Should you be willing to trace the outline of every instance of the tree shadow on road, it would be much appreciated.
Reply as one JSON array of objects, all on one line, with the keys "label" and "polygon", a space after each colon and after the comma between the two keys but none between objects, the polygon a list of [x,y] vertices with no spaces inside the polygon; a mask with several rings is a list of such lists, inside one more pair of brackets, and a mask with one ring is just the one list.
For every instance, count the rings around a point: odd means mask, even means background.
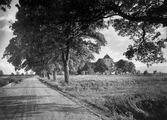
[{"label": "tree shadow on road", "polygon": [[79,107],[80,106],[75,106],[71,104],[63,104],[51,103],[47,103],[47,101],[44,102],[40,100],[47,98],[46,99],[49,97],[53,97],[51,95],[43,96],[38,96],[28,95],[26,96],[10,96],[0,97],[0,120],[13,120],[13,118],[18,119],[16,118],[27,117],[32,117],[38,115],[42,115],[47,112],[54,113],[69,113],[82,114],[86,114],[88,111],[83,108]]}]

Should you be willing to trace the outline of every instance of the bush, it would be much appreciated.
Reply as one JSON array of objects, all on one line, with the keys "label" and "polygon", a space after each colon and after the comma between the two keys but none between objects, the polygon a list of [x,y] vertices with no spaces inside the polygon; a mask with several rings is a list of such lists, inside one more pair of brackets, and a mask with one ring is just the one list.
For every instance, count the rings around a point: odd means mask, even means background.
[{"label": "bush", "polygon": [[156,98],[141,98],[141,96],[135,97],[131,97],[133,96],[125,97],[125,96],[121,98],[119,97],[112,97],[108,99],[107,100],[105,106],[106,107],[113,113],[113,116],[116,112],[120,117],[120,115],[128,117],[131,116],[129,115],[133,116],[134,120],[165,120],[167,117],[167,112],[166,108],[167,104],[167,98],[160,99]]},{"label": "bush", "polygon": [[5,78],[4,79],[0,79],[0,87],[7,85],[9,83],[13,82],[13,79],[9,79]]},{"label": "bush", "polygon": [[14,76],[14,73],[11,73],[11,76]]},{"label": "bush", "polygon": [[0,76],[4,75],[2,70],[0,70]]},{"label": "bush", "polygon": [[148,71],[146,69],[143,73],[143,75],[148,75]]}]

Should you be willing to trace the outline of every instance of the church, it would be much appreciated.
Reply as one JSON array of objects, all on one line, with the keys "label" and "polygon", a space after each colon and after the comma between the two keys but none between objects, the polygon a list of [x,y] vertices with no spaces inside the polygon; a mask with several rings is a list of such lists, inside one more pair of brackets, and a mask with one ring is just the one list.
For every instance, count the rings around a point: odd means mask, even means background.
[{"label": "church", "polygon": [[85,63],[85,64],[82,70],[82,74],[97,74],[94,72],[95,64],[96,62],[100,60],[103,60],[106,65],[108,68],[108,70],[104,73],[107,74],[112,74],[114,67],[114,62],[112,58],[107,54],[102,58],[100,58],[95,62],[89,62]]}]

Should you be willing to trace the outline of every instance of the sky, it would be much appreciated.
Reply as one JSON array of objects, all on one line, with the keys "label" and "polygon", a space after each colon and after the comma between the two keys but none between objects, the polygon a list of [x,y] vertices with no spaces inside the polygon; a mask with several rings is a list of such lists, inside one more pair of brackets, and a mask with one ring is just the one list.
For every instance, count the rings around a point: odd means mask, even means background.
[{"label": "sky", "polygon": [[[17,0],[13,0],[13,2],[11,6],[11,9],[8,9],[7,12],[0,11],[0,70],[2,70],[4,74],[7,74],[16,73],[13,66],[7,62],[7,59],[1,59],[5,50],[6,46],[9,44],[9,40],[11,39],[13,35],[13,31],[9,28],[10,24],[9,21],[15,21],[15,15],[17,11],[17,9],[15,6],[15,5],[17,2]],[[103,58],[107,53],[114,61],[115,62],[121,59],[127,60],[123,54],[127,49],[128,45],[133,44],[133,41],[129,40],[129,38],[128,37],[124,37],[118,36],[114,29],[115,28],[109,27],[108,29],[104,29],[100,31],[105,37],[107,41],[107,45],[106,46],[101,48],[100,54],[95,54],[95,61],[100,58]],[[159,64],[155,64],[148,68],[146,65],[140,62],[134,61],[136,60],[131,60],[135,65],[137,70],[140,70],[142,73],[144,70],[148,70],[148,72],[152,72],[155,70],[167,73],[167,63]],[[160,30],[162,34],[166,34],[167,28]],[[164,55],[167,59],[167,47],[164,51]],[[20,73],[23,73],[24,71],[25,70],[21,70]]]}]

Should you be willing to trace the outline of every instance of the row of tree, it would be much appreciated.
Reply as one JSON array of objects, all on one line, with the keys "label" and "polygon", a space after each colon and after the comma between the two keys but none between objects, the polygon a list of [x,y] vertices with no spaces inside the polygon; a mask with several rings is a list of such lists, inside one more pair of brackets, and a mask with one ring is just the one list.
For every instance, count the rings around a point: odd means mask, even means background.
[{"label": "row of tree", "polygon": [[116,70],[116,74],[126,74],[127,72],[132,74],[136,73],[136,68],[134,63],[133,62],[129,62],[125,60],[121,60],[123,59],[119,60],[119,61],[115,63]]},{"label": "row of tree", "polygon": [[92,65],[86,64],[85,65],[82,69],[82,71],[88,71],[91,75],[91,72],[98,72],[102,74],[106,72],[107,71],[111,73],[109,74],[114,74],[112,73],[119,74],[124,74],[129,73],[133,74],[136,73],[136,68],[134,63],[133,62],[129,62],[125,60],[122,59],[114,63],[114,62],[109,66],[106,65],[103,59],[99,59],[96,63]]},{"label": "row of tree", "polygon": [[[118,33],[118,35],[125,36],[129,36],[130,39],[134,41],[134,44],[129,46],[127,50],[124,54],[126,57],[130,59],[134,57],[138,60],[151,66],[154,63],[160,63],[165,62],[163,55],[162,49],[165,48],[166,38],[161,37],[161,33],[156,29],[158,28],[167,26],[167,0],[128,0],[57,0],[40,0],[36,1],[30,0],[19,0],[19,4],[15,5],[18,9],[16,16],[16,20],[11,27],[15,36],[10,40],[10,44],[6,48],[4,55],[8,60],[8,62],[14,65],[16,69],[26,68],[26,70],[32,69],[34,71],[39,73],[44,70],[55,73],[57,70],[57,63],[63,66],[65,81],[68,85],[69,79],[69,62],[71,59],[78,69],[82,66],[82,62],[87,61],[93,58],[93,53],[99,53],[100,49],[106,44],[106,40],[102,34],[98,32],[101,29],[106,28],[112,25]],[[10,7],[11,0],[1,0],[0,5],[2,10],[6,10],[5,6]],[[48,69],[50,64],[52,65],[52,69]],[[123,69],[123,73],[127,71]]]},{"label": "row of tree", "polygon": [[[72,15],[68,9],[70,9],[65,1],[56,1],[50,0],[52,1],[42,0],[37,2],[35,1],[28,1],[19,1],[19,4],[16,5],[18,9],[16,16],[17,21],[11,25],[14,32],[15,37],[10,40],[10,44],[6,48],[6,50],[3,56],[8,58],[8,62],[12,63],[16,69],[24,68],[24,66],[27,70],[31,69],[36,72],[40,72],[44,70],[48,73],[52,71],[54,76],[57,69],[57,65],[61,64],[63,66],[65,81],[68,85],[69,79],[69,61],[72,60],[76,62],[81,62],[82,58],[85,59],[89,59],[93,58],[93,53],[98,53],[101,47],[105,45],[106,41],[103,35],[95,29],[103,27],[103,21],[99,22],[90,23],[85,25],[78,22],[70,21],[68,22],[66,18],[72,17]],[[86,41],[85,38],[90,39]],[[55,75],[53,79],[56,79]]]}]

